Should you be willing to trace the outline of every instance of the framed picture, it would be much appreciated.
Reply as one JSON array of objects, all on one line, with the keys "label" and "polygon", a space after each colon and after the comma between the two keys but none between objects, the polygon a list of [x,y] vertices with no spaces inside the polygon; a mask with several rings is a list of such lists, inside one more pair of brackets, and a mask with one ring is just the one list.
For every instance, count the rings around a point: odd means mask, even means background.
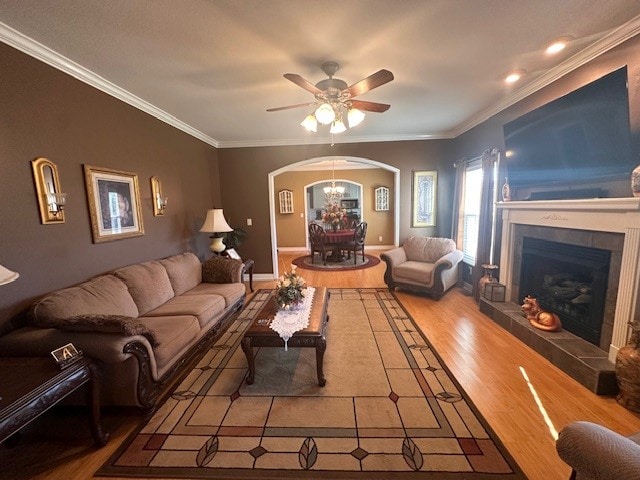
[{"label": "framed picture", "polygon": [[434,226],[436,225],[436,201],[437,179],[437,171],[413,171],[412,188],[412,216],[411,227],[416,228]]},{"label": "framed picture", "polygon": [[225,250],[226,253],[230,258],[238,260],[242,260],[240,256],[235,249],[231,248]]},{"label": "framed picture", "polygon": [[93,241],[97,243],[143,235],[144,231],[141,211],[140,196],[137,175],[133,173],[92,166],[84,165],[85,180],[92,227]]}]

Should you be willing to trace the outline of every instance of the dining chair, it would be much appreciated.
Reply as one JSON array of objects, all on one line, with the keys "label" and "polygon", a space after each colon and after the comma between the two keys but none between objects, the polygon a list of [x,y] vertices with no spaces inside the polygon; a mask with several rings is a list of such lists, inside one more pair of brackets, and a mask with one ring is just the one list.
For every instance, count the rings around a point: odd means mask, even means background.
[{"label": "dining chair", "polygon": [[324,265],[326,265],[326,256],[327,252],[332,252],[336,245],[328,242],[326,234],[323,228],[317,224],[313,223],[308,226],[309,234],[309,241],[311,252],[312,263],[315,263],[315,254],[316,252],[320,253]]},{"label": "dining chair", "polygon": [[360,222],[356,227],[351,241],[341,246],[341,248],[348,251],[348,257],[350,260],[351,250],[354,254],[354,266],[357,261],[357,252],[361,250],[363,263],[365,260],[365,255],[364,251],[365,241],[367,229],[367,222]]}]

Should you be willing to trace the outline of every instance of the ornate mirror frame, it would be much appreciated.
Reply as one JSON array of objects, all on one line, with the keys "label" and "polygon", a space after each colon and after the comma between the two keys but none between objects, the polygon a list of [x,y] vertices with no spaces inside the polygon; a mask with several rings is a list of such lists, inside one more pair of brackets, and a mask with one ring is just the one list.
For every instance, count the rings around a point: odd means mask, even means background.
[{"label": "ornate mirror frame", "polygon": [[65,219],[64,210],[60,207],[64,202],[61,185],[59,179],[57,166],[46,158],[40,157],[31,161],[39,208],[40,216],[42,224],[58,224],[65,223]]}]

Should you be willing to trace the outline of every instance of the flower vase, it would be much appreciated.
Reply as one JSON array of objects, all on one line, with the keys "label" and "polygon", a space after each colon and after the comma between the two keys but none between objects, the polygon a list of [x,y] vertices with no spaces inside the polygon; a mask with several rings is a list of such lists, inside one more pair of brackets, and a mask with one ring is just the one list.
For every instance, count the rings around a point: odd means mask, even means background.
[{"label": "flower vase", "polygon": [[332,224],[332,228],[333,232],[337,232],[338,228],[338,225],[336,224]]},{"label": "flower vase", "polygon": [[624,407],[635,412],[640,412],[640,326],[631,323],[632,334],[628,344],[619,350],[616,357],[615,368],[615,373],[619,388],[619,393],[615,399]]},{"label": "flower vase", "polygon": [[505,182],[502,187],[502,198],[504,202],[508,202],[511,201],[511,189],[508,181],[508,177],[505,177]]}]

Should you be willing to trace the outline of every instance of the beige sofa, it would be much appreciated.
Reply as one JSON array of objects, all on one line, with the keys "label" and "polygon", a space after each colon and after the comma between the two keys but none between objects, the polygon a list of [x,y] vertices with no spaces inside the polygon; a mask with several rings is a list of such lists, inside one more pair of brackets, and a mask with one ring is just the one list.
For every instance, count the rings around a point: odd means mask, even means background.
[{"label": "beige sofa", "polygon": [[446,238],[410,236],[401,246],[380,254],[380,258],[386,262],[386,269],[384,279],[389,289],[400,288],[416,292],[428,294],[439,299],[444,293],[458,282],[458,268],[463,256],[462,251],[458,250],[454,241]]},{"label": "beige sofa", "polygon": [[0,336],[0,356],[47,356],[57,348],[70,342],[85,355],[102,362],[101,400],[103,404],[140,407],[151,411],[168,387],[178,381],[185,366],[206,348],[234,313],[244,305],[245,287],[242,281],[242,262],[223,257],[214,257],[202,264],[193,253],[185,253],[160,260],[131,265],[97,277],[79,285],[50,293],[33,303],[27,325]]}]

